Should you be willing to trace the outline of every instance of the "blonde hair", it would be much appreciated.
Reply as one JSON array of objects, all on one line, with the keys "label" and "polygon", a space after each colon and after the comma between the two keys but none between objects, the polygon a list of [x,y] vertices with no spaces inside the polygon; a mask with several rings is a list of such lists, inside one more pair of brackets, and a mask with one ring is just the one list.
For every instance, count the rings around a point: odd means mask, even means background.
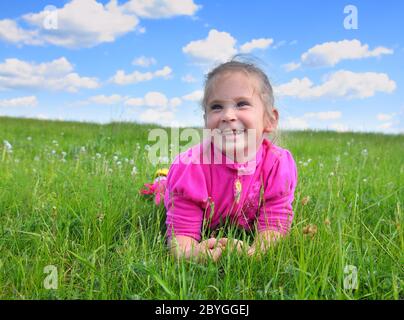
[{"label": "blonde hair", "polygon": [[[219,75],[231,72],[242,72],[249,76],[255,76],[256,80],[258,80],[260,84],[259,93],[261,99],[265,107],[265,113],[271,120],[274,119],[273,112],[274,108],[274,98],[272,86],[265,72],[253,62],[249,59],[247,60],[240,55],[235,55],[230,61],[222,63],[217,66],[208,73],[205,78],[203,98],[202,99],[202,108],[205,113],[212,84],[217,77]],[[281,138],[277,129],[272,132],[273,136],[272,138],[268,137],[271,141],[277,141]],[[244,61],[240,61],[241,57]]]}]

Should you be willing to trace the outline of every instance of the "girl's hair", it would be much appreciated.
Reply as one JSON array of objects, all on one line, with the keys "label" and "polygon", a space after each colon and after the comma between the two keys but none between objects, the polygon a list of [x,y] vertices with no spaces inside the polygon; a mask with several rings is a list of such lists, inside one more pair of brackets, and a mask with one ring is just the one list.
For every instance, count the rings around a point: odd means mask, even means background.
[{"label": "girl's hair", "polygon": [[[204,93],[202,101],[202,106],[205,113],[207,103],[211,88],[214,81],[218,75],[230,72],[241,72],[246,73],[247,76],[255,76],[256,80],[258,80],[260,84],[260,96],[265,108],[265,112],[270,119],[273,119],[274,101],[273,89],[267,76],[264,71],[253,62],[251,58],[246,59],[245,55],[235,55],[230,61],[220,64],[213,69],[206,75],[204,87]],[[278,140],[280,137],[278,132],[276,129],[271,140]]]}]

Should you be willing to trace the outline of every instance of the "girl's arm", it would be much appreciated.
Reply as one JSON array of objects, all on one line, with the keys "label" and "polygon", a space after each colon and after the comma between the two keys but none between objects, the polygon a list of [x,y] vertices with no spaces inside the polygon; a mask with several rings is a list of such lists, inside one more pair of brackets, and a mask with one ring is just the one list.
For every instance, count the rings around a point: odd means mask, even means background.
[{"label": "girl's arm", "polygon": [[268,250],[270,246],[275,244],[278,239],[282,236],[280,232],[269,230],[265,230],[257,233],[256,239],[254,241],[251,247],[249,248],[248,253],[249,256],[253,255],[256,253],[264,253]]},{"label": "girl's arm", "polygon": [[199,262],[204,261],[208,258],[210,258],[214,261],[217,261],[220,257],[222,253],[223,249],[223,244],[216,239],[212,238],[208,239],[201,242],[200,243],[191,237],[178,235],[173,239],[169,239],[168,243],[171,253],[177,258],[184,258],[188,260],[196,259]]}]

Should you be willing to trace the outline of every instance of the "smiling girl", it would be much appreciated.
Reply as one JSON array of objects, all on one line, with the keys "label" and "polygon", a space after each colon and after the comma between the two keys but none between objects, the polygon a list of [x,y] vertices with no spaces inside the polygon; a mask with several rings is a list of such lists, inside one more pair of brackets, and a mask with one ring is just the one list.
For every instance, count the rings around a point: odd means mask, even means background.
[{"label": "smiling girl", "polygon": [[[267,136],[276,131],[279,115],[274,106],[272,87],[265,73],[254,64],[232,60],[218,66],[207,75],[202,105],[204,112],[205,129],[211,130],[210,138],[179,155],[169,169],[164,201],[167,212],[166,222],[168,242],[171,252],[177,257],[201,260],[209,259],[218,260],[226,247],[246,252],[250,255],[260,252],[264,252],[281,237],[289,232],[293,217],[292,204],[297,181],[297,172],[294,160],[290,152],[275,145]],[[216,229],[225,220],[236,226],[256,233],[251,247],[238,240],[219,239],[212,237],[206,240],[202,240],[202,229],[206,226],[212,230]]]}]

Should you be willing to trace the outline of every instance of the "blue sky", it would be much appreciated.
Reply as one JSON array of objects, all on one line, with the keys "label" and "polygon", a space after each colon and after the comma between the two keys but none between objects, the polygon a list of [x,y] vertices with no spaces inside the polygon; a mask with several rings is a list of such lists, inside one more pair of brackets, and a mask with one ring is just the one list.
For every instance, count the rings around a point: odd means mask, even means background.
[{"label": "blue sky", "polygon": [[[99,122],[122,121],[152,122],[170,126],[185,126],[202,125],[202,113],[199,103],[205,73],[213,66],[237,53],[246,53],[257,57],[273,84],[276,105],[280,114],[280,129],[325,129],[341,131],[370,131],[392,133],[404,133],[404,38],[402,34],[404,5],[402,1],[348,1],[178,0],[97,1],[93,0],[53,1],[2,0],[0,4],[0,115],[7,116]],[[346,5],[353,5],[344,13]]]}]

